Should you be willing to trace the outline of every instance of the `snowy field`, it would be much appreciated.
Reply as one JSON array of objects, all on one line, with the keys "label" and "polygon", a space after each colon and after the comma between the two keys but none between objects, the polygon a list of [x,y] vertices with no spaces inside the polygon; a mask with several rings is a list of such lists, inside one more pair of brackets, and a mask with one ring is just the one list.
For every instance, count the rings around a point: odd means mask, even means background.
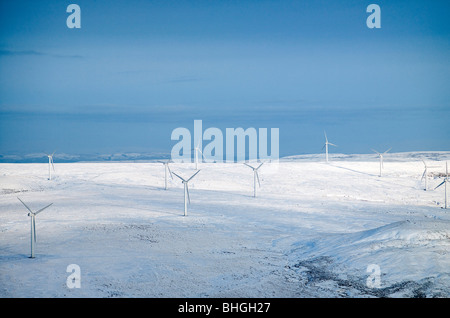
[{"label": "snowy field", "polygon": [[[0,164],[0,297],[266,297],[450,297],[450,209],[444,209],[444,187],[433,188],[443,181],[446,160],[450,160],[450,152],[428,153],[395,153],[385,155],[383,175],[379,177],[379,161],[374,155],[330,155],[331,163],[325,164],[323,155],[307,155],[284,158],[278,163],[265,163],[260,170],[261,185],[257,197],[253,198],[253,176],[250,168],[238,163],[203,163],[199,165],[200,172],[189,184],[191,203],[188,207],[188,215],[184,216],[183,186],[178,178],[169,179],[169,189],[164,191],[164,165],[154,162],[113,162],[59,163],[55,155],[55,173],[52,180],[48,180],[48,166],[44,163],[20,164]],[[30,258],[30,218],[17,196],[35,211],[53,202],[51,207],[36,216],[37,237],[35,259]],[[81,288],[69,288],[66,283],[69,264],[77,264],[81,271]],[[195,164],[171,164],[171,171],[187,177],[195,172]],[[380,270],[379,287],[367,283],[373,273],[366,270],[375,264]],[[422,158],[437,168],[429,168],[428,191],[424,191]]]}]

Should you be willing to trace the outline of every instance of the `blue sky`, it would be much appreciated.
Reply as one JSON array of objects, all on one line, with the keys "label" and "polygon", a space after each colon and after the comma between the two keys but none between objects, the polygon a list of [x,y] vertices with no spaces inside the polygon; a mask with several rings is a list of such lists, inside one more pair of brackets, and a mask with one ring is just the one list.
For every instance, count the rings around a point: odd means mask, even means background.
[{"label": "blue sky", "polygon": [[[321,152],[324,130],[342,153],[369,153],[371,148],[382,150],[392,147],[393,151],[450,150],[449,110],[450,52],[449,1],[311,1],[42,1],[19,1],[0,2],[0,155],[56,151],[65,153],[168,152],[176,142],[170,140],[171,131],[179,126],[193,130],[194,119],[203,119],[203,127],[280,128],[280,156]],[[81,29],[68,29],[66,8],[71,2],[81,6]],[[381,29],[368,29],[366,7],[373,2],[381,7]]]}]

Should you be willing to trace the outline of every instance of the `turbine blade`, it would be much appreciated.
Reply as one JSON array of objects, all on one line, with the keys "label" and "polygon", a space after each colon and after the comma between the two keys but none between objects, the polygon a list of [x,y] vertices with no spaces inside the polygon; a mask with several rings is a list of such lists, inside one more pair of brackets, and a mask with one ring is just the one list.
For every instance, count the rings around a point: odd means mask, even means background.
[{"label": "turbine blade", "polygon": [[44,210],[52,205],[54,203],[52,203],[43,208],[34,213],[36,215]]},{"label": "turbine blade", "polygon": [[201,155],[200,159],[202,162],[202,157],[206,162],[206,158],[203,153],[198,147],[197,150]]},{"label": "turbine blade", "polygon": [[325,130],[324,132],[324,133],[326,140],[327,144],[328,142],[327,136]]},{"label": "turbine blade", "polygon": [[248,164],[244,162],[243,164],[253,169],[255,169],[255,168]]},{"label": "turbine blade", "polygon": [[185,181],[183,178],[174,172],[172,173],[183,181]]},{"label": "turbine blade", "polygon": [[371,149],[371,150],[379,155],[381,154],[377,151],[373,149]]},{"label": "turbine blade", "polygon": [[338,147],[338,146],[332,143],[328,143],[328,144],[333,146]]},{"label": "turbine blade", "polygon": [[53,159],[53,157],[51,157],[51,165],[53,169],[53,171],[55,171]]},{"label": "turbine blade", "polygon": [[445,179],[444,181],[434,188],[436,189],[443,185],[446,181]]},{"label": "turbine blade", "polygon": [[186,182],[188,182],[198,174],[201,170],[198,170],[195,174],[190,177]]},{"label": "turbine blade", "polygon": [[424,170],[421,180],[422,181],[426,175],[426,170]]},{"label": "turbine blade", "polygon": [[427,166],[424,160],[422,158],[423,165],[424,163],[425,168],[427,168]]},{"label": "turbine blade", "polygon": [[392,148],[393,147],[390,148],[383,153],[385,154],[391,150]]},{"label": "turbine blade", "polygon": [[187,195],[189,204],[191,204],[190,198],[189,191],[188,183],[185,183]]},{"label": "turbine blade", "polygon": [[324,147],[323,145],[322,150],[325,148],[326,144],[324,144]]},{"label": "turbine blade", "polygon": [[255,172],[258,182],[258,183],[260,187],[260,183],[259,176],[257,170],[255,170]]},{"label": "turbine blade", "polygon": [[263,162],[255,169],[257,170],[265,163]]},{"label": "turbine blade", "polygon": [[16,198],[27,208],[30,213],[33,213],[31,209],[18,197]]},{"label": "turbine blade", "polygon": [[167,162],[167,166],[171,179],[173,179],[172,173],[168,164]]}]

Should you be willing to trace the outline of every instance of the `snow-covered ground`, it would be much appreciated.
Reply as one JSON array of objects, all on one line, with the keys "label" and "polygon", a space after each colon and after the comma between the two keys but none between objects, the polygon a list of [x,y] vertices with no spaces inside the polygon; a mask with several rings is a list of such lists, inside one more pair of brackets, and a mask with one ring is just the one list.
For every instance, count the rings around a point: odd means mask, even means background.
[{"label": "snow-covered ground", "polygon": [[[238,163],[201,163],[200,172],[189,184],[191,203],[188,207],[188,215],[184,216],[183,186],[178,178],[169,179],[169,189],[164,191],[164,165],[154,162],[123,162],[59,163],[55,160],[55,176],[47,181],[48,167],[46,163],[14,164],[0,163],[0,297],[325,297],[450,297],[450,210],[444,209],[444,187],[433,190],[443,179],[440,175],[445,171],[445,161],[450,159],[450,152],[389,154],[385,156],[383,175],[379,177],[379,161],[374,155],[332,155],[330,164],[326,164],[322,155],[296,156],[282,159],[279,163],[265,163],[260,170],[261,185],[257,197],[253,198],[253,176],[250,168]],[[35,258],[30,260],[30,219],[18,196],[35,211],[50,203],[54,204],[36,217],[37,240]],[[69,264],[77,264],[81,271],[81,288],[69,288],[66,283]],[[171,164],[172,171],[187,177],[194,173],[194,164]],[[422,158],[439,167],[429,169],[429,191],[424,191]],[[366,270],[375,266],[380,270],[380,288],[369,284],[376,273]]]}]

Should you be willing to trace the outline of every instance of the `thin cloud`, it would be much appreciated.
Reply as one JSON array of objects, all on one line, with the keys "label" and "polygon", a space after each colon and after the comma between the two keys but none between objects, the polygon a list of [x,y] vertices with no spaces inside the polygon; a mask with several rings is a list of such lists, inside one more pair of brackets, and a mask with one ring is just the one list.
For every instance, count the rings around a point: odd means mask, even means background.
[{"label": "thin cloud", "polygon": [[17,56],[28,55],[32,55],[37,56],[44,55],[43,53],[32,50],[15,51],[7,50],[0,50],[0,55],[5,56]]},{"label": "thin cloud", "polygon": [[0,50],[0,56],[47,56],[59,58],[83,58],[83,56],[79,55],[60,54],[56,54],[48,53],[32,50],[21,50],[17,51],[11,50]]}]

